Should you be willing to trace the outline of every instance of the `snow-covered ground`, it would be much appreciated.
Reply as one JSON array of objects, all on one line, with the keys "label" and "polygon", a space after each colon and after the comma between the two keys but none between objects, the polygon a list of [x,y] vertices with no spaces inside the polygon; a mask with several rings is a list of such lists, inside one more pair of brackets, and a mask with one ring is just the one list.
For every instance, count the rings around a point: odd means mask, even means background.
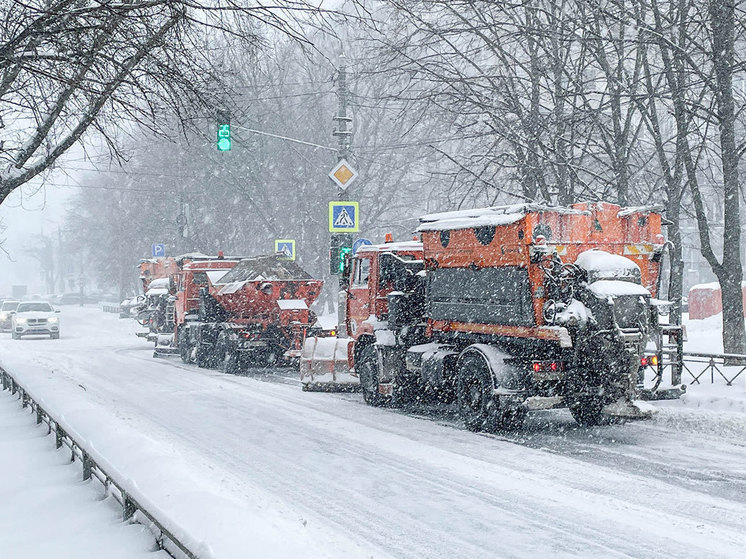
[{"label": "snow-covered ground", "polygon": [[153,536],[142,525],[122,522],[121,508],[110,498],[105,499],[102,486],[90,481],[82,483],[80,466],[70,464],[69,450],[54,451],[54,443],[45,431],[36,425],[34,416],[22,409],[19,401],[7,391],[0,394],[0,556],[4,559],[79,559],[83,557],[114,559],[165,559],[169,556],[164,552],[153,552],[154,544]]},{"label": "snow-covered ground", "polygon": [[[0,337],[0,362],[62,419],[149,503],[158,515],[190,540],[205,557],[497,557],[738,557],[746,547],[746,414],[742,405],[745,386],[693,386],[685,400],[658,404],[660,412],[648,422],[586,429],[577,427],[565,410],[532,415],[523,432],[504,436],[478,435],[464,430],[449,409],[431,408],[414,415],[366,407],[359,394],[303,393],[292,371],[274,371],[249,377],[234,377],[184,364],[175,359],[152,359],[152,346],[133,336],[134,323],[90,308],[64,307],[62,315],[62,340],[10,340],[8,334]],[[24,513],[18,521],[34,521]]]}]

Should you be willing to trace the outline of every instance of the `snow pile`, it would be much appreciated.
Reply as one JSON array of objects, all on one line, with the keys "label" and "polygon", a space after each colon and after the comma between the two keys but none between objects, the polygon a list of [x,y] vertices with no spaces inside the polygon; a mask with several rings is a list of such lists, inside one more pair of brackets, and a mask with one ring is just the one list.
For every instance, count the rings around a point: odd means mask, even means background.
[{"label": "snow pile", "polygon": [[589,291],[599,298],[623,296],[650,296],[650,292],[640,284],[625,281],[615,280],[601,280],[590,283],[587,287]]},{"label": "snow pile", "polygon": [[613,254],[597,249],[593,249],[582,252],[577,258],[575,264],[593,275],[596,279],[605,278],[640,278],[640,268],[635,262],[623,256]]},{"label": "snow pile", "polygon": [[165,552],[152,553],[154,536],[141,525],[122,522],[120,505],[110,497],[102,501],[103,487],[95,481],[81,483],[81,466],[79,462],[71,466],[69,450],[65,448],[55,451],[52,436],[43,436],[47,432],[36,426],[34,417],[26,411],[22,413],[19,402],[7,392],[1,392],[0,397],[0,491],[2,502],[0,509],[0,555],[4,559],[78,559],[82,557],[114,559],[169,559]]},{"label": "snow pile", "polygon": [[560,302],[557,307],[558,312],[555,317],[555,324],[564,325],[573,322],[582,325],[593,319],[592,312],[581,302],[575,299],[573,299],[567,306],[563,306]]}]

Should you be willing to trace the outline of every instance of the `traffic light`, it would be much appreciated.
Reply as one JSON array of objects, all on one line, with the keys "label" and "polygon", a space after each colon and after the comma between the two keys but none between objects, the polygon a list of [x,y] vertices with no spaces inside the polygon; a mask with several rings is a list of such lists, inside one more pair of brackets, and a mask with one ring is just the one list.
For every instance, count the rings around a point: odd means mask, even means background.
[{"label": "traffic light", "polygon": [[329,270],[332,275],[340,275],[344,271],[345,261],[352,253],[352,248],[353,240],[351,234],[331,234],[330,253],[330,266]]},{"label": "traffic light", "polygon": [[230,151],[232,143],[231,132],[230,115],[228,111],[218,111],[217,116],[217,147],[218,151]]}]

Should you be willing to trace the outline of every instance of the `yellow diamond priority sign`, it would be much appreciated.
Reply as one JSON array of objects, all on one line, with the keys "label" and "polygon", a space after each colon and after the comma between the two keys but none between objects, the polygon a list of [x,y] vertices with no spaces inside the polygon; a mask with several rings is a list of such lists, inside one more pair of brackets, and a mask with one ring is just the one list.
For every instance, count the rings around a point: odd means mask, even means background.
[{"label": "yellow diamond priority sign", "polygon": [[342,158],[329,174],[329,177],[336,183],[338,187],[344,190],[353,182],[358,175],[357,171],[345,160]]}]

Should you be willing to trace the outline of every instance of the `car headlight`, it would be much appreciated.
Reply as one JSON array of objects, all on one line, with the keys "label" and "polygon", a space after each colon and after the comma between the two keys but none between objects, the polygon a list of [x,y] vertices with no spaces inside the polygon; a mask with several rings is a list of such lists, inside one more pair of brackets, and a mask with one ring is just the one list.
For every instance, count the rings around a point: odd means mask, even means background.
[{"label": "car headlight", "polygon": [[27,320],[26,318],[22,317],[17,317],[16,319],[16,323],[19,324],[26,324]]},{"label": "car headlight", "polygon": [[9,315],[8,312],[0,312],[0,320],[5,320],[7,319]]},{"label": "car headlight", "polygon": [[59,317],[50,317],[48,320],[49,323],[57,323],[59,319],[57,318]]}]

